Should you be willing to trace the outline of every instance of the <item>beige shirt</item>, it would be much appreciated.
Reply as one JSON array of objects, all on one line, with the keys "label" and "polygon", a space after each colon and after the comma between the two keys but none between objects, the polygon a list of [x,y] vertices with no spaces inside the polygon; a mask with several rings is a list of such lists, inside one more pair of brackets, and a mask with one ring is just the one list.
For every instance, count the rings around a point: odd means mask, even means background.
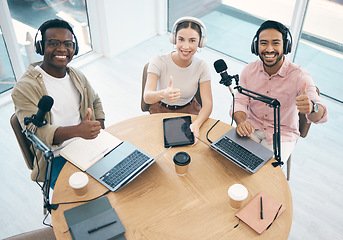
[{"label": "beige shirt", "polygon": [[[30,65],[22,77],[16,84],[12,92],[12,97],[15,107],[15,112],[23,129],[25,129],[24,120],[25,117],[31,117],[32,115],[37,113],[39,100],[41,99],[43,95],[48,95],[46,87],[42,79],[42,74],[34,68],[42,62],[38,62]],[[105,119],[105,114],[104,114],[101,101],[97,94],[93,89],[84,75],[79,71],[71,67],[67,67],[67,71],[71,79],[81,96],[81,102],[80,106],[81,120],[87,115],[88,108],[92,108],[92,113],[91,120],[101,119]],[[51,125],[51,115],[48,111],[46,118],[48,124],[42,127],[36,129],[34,134],[49,148],[53,147],[53,140],[56,129],[60,126],[56,125]],[[38,161],[39,169],[38,181],[44,181],[45,177],[47,163],[45,161],[42,152],[35,149]],[[33,170],[31,174],[31,179],[35,181],[38,173],[37,161],[35,159]],[[31,123],[27,126],[30,127]]]}]

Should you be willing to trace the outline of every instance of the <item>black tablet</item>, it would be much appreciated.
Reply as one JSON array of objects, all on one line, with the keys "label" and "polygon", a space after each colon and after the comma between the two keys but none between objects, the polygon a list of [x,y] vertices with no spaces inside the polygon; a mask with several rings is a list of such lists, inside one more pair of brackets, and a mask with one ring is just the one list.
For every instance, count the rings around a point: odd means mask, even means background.
[{"label": "black tablet", "polygon": [[173,147],[189,145],[194,144],[194,136],[190,129],[190,126],[192,122],[191,120],[191,116],[183,116],[179,117],[167,118],[163,119],[163,126],[164,142],[164,146],[167,148],[171,146]]}]

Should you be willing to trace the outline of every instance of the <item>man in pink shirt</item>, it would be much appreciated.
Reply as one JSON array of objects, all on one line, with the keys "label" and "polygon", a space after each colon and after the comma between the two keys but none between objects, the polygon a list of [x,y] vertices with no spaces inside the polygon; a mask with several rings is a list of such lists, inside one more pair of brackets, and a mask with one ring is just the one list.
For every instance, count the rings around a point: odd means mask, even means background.
[{"label": "man in pink shirt", "polygon": [[[258,55],[260,59],[247,65],[243,70],[240,77],[240,86],[249,90],[277,99],[280,103],[281,160],[286,161],[293,150],[297,140],[300,135],[299,130],[298,112],[305,114],[308,122],[319,123],[327,122],[328,117],[327,108],[321,103],[314,83],[310,75],[299,66],[289,61],[284,55],[288,54],[291,50],[292,44],[291,35],[287,27],[278,22],[268,20],[262,24],[257,31],[252,43],[251,49],[252,53]],[[265,103],[255,100],[238,92],[235,94],[234,119],[237,124],[237,133],[241,136],[251,136],[269,149],[273,150],[274,115],[274,109],[270,107]]]}]

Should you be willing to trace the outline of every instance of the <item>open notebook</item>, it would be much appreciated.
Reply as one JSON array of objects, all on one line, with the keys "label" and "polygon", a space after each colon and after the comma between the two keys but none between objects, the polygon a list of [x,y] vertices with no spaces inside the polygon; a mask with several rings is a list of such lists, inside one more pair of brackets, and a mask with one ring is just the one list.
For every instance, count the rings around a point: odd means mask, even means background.
[{"label": "open notebook", "polygon": [[99,135],[94,139],[87,140],[82,138],[77,138],[66,146],[61,150],[60,155],[76,166],[83,171],[85,171],[101,159],[108,153],[124,141],[117,138],[111,134],[104,130],[101,130]]},{"label": "open notebook", "polygon": [[[264,192],[260,192],[236,214],[236,217],[243,221],[246,224],[257,232],[257,233],[262,234],[266,229],[270,227],[273,222],[277,219],[286,208],[280,203],[270,196]],[[260,211],[261,209],[260,201],[261,195],[263,200],[263,219],[261,219]]]}]

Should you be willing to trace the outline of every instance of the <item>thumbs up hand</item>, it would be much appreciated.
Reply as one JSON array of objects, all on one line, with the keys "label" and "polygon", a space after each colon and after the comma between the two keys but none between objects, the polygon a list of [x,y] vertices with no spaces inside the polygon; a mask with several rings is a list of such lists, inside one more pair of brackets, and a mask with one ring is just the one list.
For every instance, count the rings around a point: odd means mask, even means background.
[{"label": "thumbs up hand", "polygon": [[85,115],[85,117],[78,126],[78,128],[79,136],[85,139],[92,139],[97,137],[100,132],[101,126],[100,122],[98,121],[91,121],[92,111],[89,107],[88,110],[86,117]]},{"label": "thumbs up hand", "polygon": [[307,93],[306,88],[306,84],[305,82],[302,88],[302,92],[301,95],[299,95],[296,99],[296,105],[299,112],[303,114],[307,114],[311,113],[313,109],[313,105]]},{"label": "thumbs up hand", "polygon": [[84,120],[90,121],[91,115],[92,115],[92,111],[89,107],[88,110],[87,108],[88,112]]},{"label": "thumbs up hand", "polygon": [[174,102],[180,98],[180,89],[173,88],[173,78],[174,77],[170,76],[170,81],[167,88],[164,89],[164,99],[165,99],[170,102]]}]

